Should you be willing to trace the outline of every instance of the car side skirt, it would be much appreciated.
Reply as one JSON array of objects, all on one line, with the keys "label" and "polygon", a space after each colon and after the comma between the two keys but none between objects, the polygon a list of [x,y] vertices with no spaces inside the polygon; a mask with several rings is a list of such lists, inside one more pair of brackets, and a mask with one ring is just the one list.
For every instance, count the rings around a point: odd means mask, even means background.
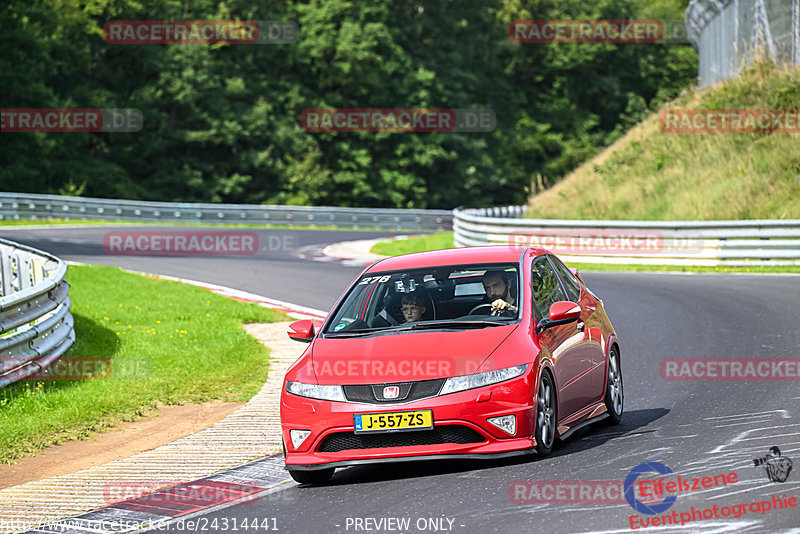
[{"label": "car side skirt", "polygon": [[589,418],[573,426],[570,426],[566,431],[562,433],[560,432],[558,436],[559,440],[564,440],[568,438],[575,432],[581,429],[594,423],[599,422],[609,417],[608,411],[604,411],[599,414]]},{"label": "car side skirt", "polygon": [[525,449],[498,453],[466,454],[439,454],[419,456],[399,457],[369,459],[340,461],[329,463],[310,465],[298,465],[284,466],[287,471],[313,471],[331,468],[374,464],[434,460],[491,460],[531,454],[535,452],[535,448]]}]

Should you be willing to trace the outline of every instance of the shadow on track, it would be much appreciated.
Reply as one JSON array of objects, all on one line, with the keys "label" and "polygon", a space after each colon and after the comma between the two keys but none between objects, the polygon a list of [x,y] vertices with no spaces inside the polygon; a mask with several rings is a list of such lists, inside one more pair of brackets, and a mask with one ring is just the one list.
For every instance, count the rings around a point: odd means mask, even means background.
[{"label": "shadow on track", "polygon": [[619,426],[608,426],[603,420],[588,426],[576,432],[565,441],[557,441],[549,457],[539,457],[534,453],[504,459],[468,460],[435,460],[411,461],[351,467],[337,470],[330,482],[316,487],[359,484],[452,474],[478,470],[496,469],[536,462],[543,462],[597,447],[615,438],[637,434],[652,433],[656,430],[636,431],[669,414],[669,409],[658,408],[626,412]]}]

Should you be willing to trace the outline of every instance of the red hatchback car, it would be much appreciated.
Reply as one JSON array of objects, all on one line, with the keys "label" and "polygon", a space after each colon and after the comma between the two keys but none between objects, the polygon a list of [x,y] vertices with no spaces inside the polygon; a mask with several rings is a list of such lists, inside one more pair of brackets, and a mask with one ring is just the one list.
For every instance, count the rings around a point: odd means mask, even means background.
[{"label": "red hatchback car", "polygon": [[539,248],[487,246],[418,253],[380,260],[365,269],[343,293],[317,333],[311,321],[293,322],[288,336],[311,344],[286,373],[281,399],[281,421],[286,467],[298,483],[319,483],[327,481],[338,467],[379,462],[444,458],[494,458],[533,452],[548,455],[556,438],[565,438],[578,428],[603,418],[619,424],[623,411],[623,391],[619,343],[601,302],[585,285],[579,275],[546,250]]}]

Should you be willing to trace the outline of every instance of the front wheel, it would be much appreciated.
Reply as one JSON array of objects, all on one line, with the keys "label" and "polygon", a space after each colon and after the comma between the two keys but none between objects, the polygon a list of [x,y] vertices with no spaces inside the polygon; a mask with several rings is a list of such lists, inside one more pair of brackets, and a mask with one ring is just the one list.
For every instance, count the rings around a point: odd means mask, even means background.
[{"label": "front wheel", "polygon": [[624,398],[623,391],[623,383],[619,352],[616,347],[612,347],[609,358],[608,369],[606,393],[605,394],[605,405],[610,416],[610,423],[613,425],[619,424],[621,420],[623,412],[623,402]]},{"label": "front wheel", "polygon": [[540,379],[537,396],[537,403],[535,432],[536,450],[539,455],[546,456],[551,452],[555,440],[557,408],[556,410],[556,393],[549,373],[545,370]]},{"label": "front wheel", "polygon": [[326,469],[309,471],[304,471],[290,470],[289,473],[292,478],[297,482],[301,484],[321,484],[329,481],[333,474],[334,474],[335,468],[330,468]]}]

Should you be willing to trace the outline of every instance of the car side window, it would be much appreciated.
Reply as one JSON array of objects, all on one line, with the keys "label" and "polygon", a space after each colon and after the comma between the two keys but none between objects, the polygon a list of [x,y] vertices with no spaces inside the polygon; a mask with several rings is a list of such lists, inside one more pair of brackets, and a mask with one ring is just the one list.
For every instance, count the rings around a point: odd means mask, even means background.
[{"label": "car side window", "polygon": [[568,268],[557,258],[553,256],[549,256],[552,262],[559,274],[566,288],[569,298],[569,300],[577,303],[580,297],[581,287],[580,283]]},{"label": "car side window", "polygon": [[537,321],[548,315],[550,307],[554,302],[565,300],[565,299],[557,279],[556,275],[546,257],[542,256],[534,261],[532,265],[532,284],[534,300],[534,315]]}]

